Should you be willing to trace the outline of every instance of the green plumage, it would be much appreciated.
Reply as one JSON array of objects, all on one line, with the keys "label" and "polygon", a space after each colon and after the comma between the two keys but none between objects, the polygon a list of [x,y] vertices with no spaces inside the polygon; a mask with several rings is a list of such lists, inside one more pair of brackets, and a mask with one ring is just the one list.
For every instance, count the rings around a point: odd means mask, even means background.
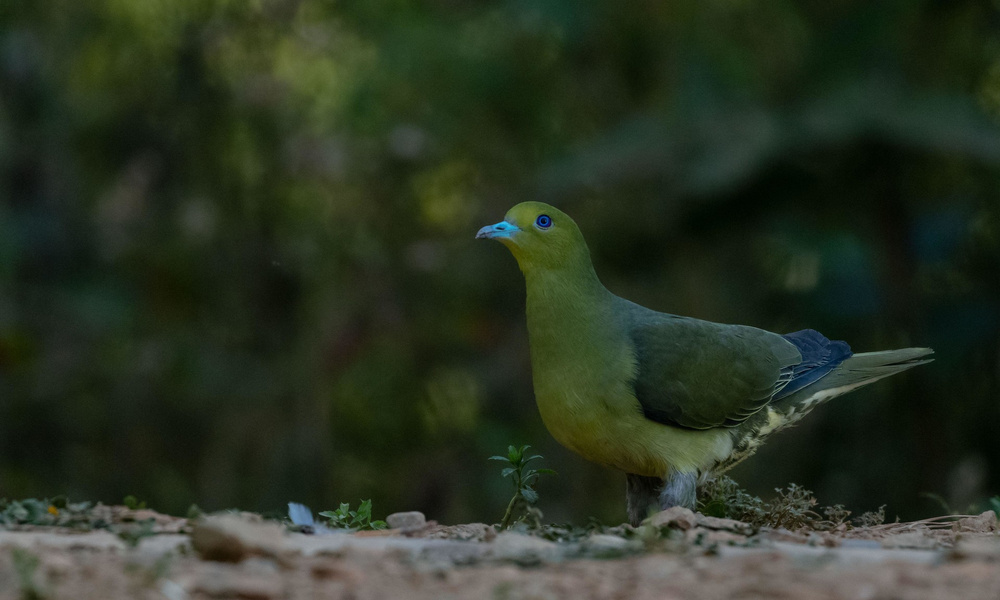
[{"label": "green plumage", "polygon": [[750,327],[727,325],[662,314],[644,309],[629,312],[631,317],[625,325],[636,348],[638,371],[635,381],[636,394],[646,413],[661,414],[665,420],[684,427],[699,429],[737,425],[764,407],[779,388],[782,369],[797,364],[802,358],[793,345],[776,334]]},{"label": "green plumage", "polygon": [[512,207],[503,223],[481,229],[477,237],[498,239],[512,251],[526,279],[526,305],[535,395],[542,419],[557,441],[590,460],[630,473],[628,495],[631,521],[639,519],[650,490],[665,486],[658,505],[693,504],[693,476],[724,471],[753,453],[766,436],[792,423],[825,400],[922,363],[930,349],[911,349],[852,355],[846,344],[830,341],[816,332],[806,331],[783,336],[752,327],[720,324],[656,312],[615,296],[604,287],[595,274],[583,236],[571,218],[549,205],[531,202]]}]

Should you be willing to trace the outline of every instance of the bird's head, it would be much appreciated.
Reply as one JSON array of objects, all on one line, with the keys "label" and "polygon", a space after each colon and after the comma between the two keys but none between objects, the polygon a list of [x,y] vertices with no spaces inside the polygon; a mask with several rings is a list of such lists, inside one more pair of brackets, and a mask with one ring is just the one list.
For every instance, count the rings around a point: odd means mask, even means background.
[{"label": "bird's head", "polygon": [[549,205],[539,202],[525,202],[516,205],[507,212],[503,221],[481,228],[476,235],[477,239],[495,239],[508,247],[517,260],[522,271],[547,270],[557,270],[582,266],[590,267],[590,256],[581,232],[576,224],[568,215]]}]

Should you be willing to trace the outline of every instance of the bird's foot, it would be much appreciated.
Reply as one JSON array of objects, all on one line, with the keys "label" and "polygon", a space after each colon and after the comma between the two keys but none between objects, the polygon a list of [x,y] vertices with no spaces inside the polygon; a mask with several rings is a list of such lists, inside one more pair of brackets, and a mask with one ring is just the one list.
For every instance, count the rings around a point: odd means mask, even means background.
[{"label": "bird's foot", "polygon": [[653,512],[679,506],[696,510],[696,490],[698,474],[693,472],[673,472],[665,480],[655,477],[650,477],[631,474],[626,474],[626,493],[628,518],[631,525],[637,526]]},{"label": "bird's foot", "polygon": [[656,477],[650,477],[632,474],[626,474],[626,489],[627,511],[629,523],[633,526],[637,526],[651,513],[658,509],[660,492],[664,484],[663,480]]},{"label": "bird's foot", "polygon": [[696,510],[696,492],[698,475],[696,471],[688,472],[673,472],[667,477],[666,482],[659,496],[659,506],[662,511],[675,506],[681,506],[692,510]]}]

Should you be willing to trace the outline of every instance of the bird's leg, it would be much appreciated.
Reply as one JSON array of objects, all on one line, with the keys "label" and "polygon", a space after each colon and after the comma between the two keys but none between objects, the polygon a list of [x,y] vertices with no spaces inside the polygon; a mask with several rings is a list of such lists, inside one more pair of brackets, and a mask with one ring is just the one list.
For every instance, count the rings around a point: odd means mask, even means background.
[{"label": "bird's leg", "polygon": [[692,510],[696,510],[696,487],[698,475],[696,471],[682,472],[672,471],[668,476],[659,498],[659,506],[662,511],[675,506],[681,506]]},{"label": "bird's leg", "polygon": [[657,510],[658,504],[658,497],[663,486],[663,480],[656,477],[650,477],[632,474],[626,474],[626,495],[628,519],[631,525],[637,526],[653,511]]}]

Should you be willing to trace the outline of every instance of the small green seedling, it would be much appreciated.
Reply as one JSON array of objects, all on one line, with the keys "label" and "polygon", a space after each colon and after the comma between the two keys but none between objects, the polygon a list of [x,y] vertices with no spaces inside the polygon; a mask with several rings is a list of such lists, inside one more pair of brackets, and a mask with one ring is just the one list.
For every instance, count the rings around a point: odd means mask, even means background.
[{"label": "small green seedling", "polygon": [[197,504],[191,504],[187,510],[186,515],[187,520],[195,520],[200,518],[206,514]]},{"label": "small green seedling", "polygon": [[356,511],[350,510],[350,503],[341,503],[337,510],[320,512],[319,516],[327,518],[329,527],[344,529],[359,530],[380,530],[388,528],[386,522],[381,520],[371,521],[371,499],[362,501]]},{"label": "small green seedling", "polygon": [[[514,485],[515,493],[508,504],[500,525],[501,529],[508,529],[515,520],[514,515],[518,512],[526,513],[527,509],[538,500],[538,492],[533,488],[539,476],[545,474],[556,475],[555,471],[551,469],[526,469],[527,464],[536,459],[542,459],[540,455],[525,456],[526,452],[531,446],[525,445],[518,448],[512,445],[508,447],[508,456],[491,456],[488,460],[496,460],[505,462],[509,465],[500,471],[503,478],[511,477]],[[518,520],[524,519],[523,515]]]},{"label": "small green seedling", "polygon": [[147,505],[145,501],[140,501],[136,496],[132,495],[127,495],[123,500],[123,504],[127,509],[133,510],[146,509]]}]

